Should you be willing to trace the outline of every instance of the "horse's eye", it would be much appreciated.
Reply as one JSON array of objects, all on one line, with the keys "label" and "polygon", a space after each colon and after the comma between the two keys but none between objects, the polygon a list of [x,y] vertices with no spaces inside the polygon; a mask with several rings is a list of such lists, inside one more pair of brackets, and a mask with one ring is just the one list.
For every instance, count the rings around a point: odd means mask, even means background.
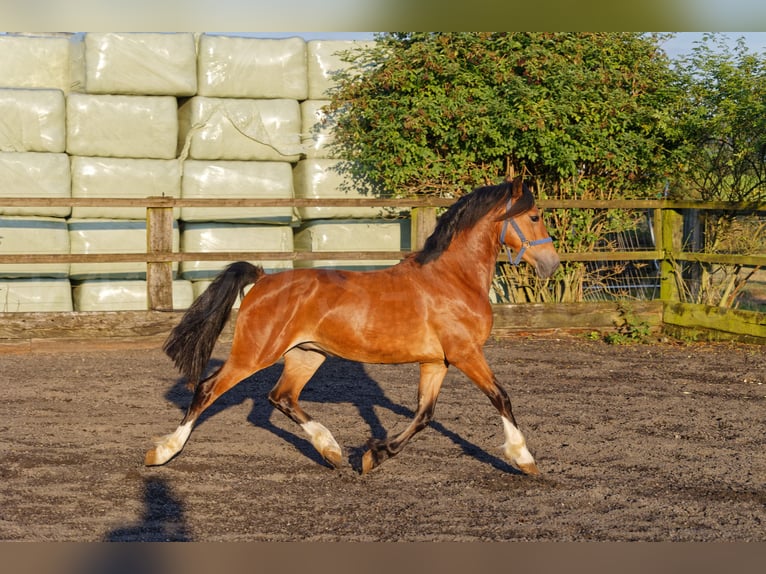
[{"label": "horse's eye", "polygon": [[536,223],[540,220],[540,216],[538,215],[531,215],[530,218],[532,222]]}]

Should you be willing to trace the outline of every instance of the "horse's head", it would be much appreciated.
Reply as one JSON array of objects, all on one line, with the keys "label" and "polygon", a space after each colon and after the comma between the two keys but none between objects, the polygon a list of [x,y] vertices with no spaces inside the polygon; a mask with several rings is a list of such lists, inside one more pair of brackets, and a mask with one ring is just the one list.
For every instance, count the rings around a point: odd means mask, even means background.
[{"label": "horse's head", "polygon": [[504,248],[512,250],[516,255],[509,254],[509,259],[515,266],[522,260],[533,266],[540,277],[546,278],[552,276],[560,261],[559,257],[543,222],[541,214],[535,203],[531,192],[523,182],[521,177],[517,177],[512,184],[511,197],[506,206],[500,233],[500,243]]}]

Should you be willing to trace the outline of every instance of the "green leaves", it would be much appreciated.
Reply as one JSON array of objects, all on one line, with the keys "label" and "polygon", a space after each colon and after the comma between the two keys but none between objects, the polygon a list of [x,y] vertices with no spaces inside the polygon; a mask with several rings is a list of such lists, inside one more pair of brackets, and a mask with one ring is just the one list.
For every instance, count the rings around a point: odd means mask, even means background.
[{"label": "green leaves", "polygon": [[389,33],[379,35],[374,46],[345,54],[350,67],[337,75],[339,85],[330,107],[336,135],[336,153],[352,161],[351,170],[357,185],[397,195],[428,194],[459,195],[479,185],[493,183],[510,172],[529,171],[549,197],[654,197],[668,182],[673,195],[706,199],[762,200],[766,181],[766,61],[740,43],[732,52],[718,35],[707,35],[691,56],[672,66],[658,46],[664,36],[635,33]]},{"label": "green leaves", "polygon": [[399,195],[420,194],[461,194],[478,185],[495,182],[511,169],[518,173],[525,169],[562,196],[605,185],[631,195],[641,195],[656,187],[665,170],[663,148],[667,123],[656,112],[669,98],[670,71],[653,38],[633,33],[399,33],[378,35],[375,47],[345,56],[350,68],[338,76],[340,86],[330,107],[336,127],[336,152],[355,162],[354,175],[360,183]]},{"label": "green leaves", "polygon": [[678,136],[683,142],[677,153],[682,168],[676,178],[675,194],[685,198],[692,197],[708,200],[757,201],[766,198],[766,59],[749,52],[741,41],[734,50],[730,49],[717,34],[708,34],[689,56],[676,65],[679,89],[687,96],[679,102],[677,130]]}]

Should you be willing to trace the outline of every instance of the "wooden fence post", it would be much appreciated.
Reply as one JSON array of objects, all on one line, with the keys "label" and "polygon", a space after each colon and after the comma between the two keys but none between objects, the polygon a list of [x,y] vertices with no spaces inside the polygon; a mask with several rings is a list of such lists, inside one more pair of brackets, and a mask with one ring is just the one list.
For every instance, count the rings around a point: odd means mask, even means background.
[{"label": "wooden fence post", "polygon": [[411,209],[411,251],[420,251],[424,246],[426,240],[433,232],[436,226],[437,214],[437,207],[419,207]]},{"label": "wooden fence post", "polygon": [[683,217],[680,211],[672,208],[662,208],[661,213],[661,247],[663,255],[660,265],[660,299],[664,302],[676,302],[680,300],[680,296],[677,273],[680,271],[674,261],[674,254],[681,252],[681,237],[683,226]]},{"label": "wooden fence post", "polygon": [[[149,310],[158,311],[173,311],[172,274],[172,261],[148,261],[147,266],[147,301]],[[173,211],[171,206],[147,207],[147,253],[153,255],[159,255],[172,253],[173,243]]]}]

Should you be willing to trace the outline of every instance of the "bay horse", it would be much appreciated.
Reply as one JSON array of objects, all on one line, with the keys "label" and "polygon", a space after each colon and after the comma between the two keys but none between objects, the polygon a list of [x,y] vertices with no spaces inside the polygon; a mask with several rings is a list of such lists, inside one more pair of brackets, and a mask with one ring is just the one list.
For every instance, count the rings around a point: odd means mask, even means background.
[{"label": "bay horse", "polygon": [[[363,474],[400,452],[406,443],[432,420],[437,397],[449,366],[454,365],[486,394],[501,416],[505,435],[504,452],[509,461],[525,474],[540,473],[514,418],[509,396],[498,383],[485,358],[482,347],[490,335],[493,317],[489,294],[500,247],[516,251],[511,263],[528,262],[542,278],[551,276],[560,262],[530,190],[519,176],[511,182],[477,188],[454,203],[440,218],[423,248],[390,268],[370,271],[296,269],[266,275],[261,267],[240,261],[226,267],[188,309],[162,347],[195,390],[190,406],[175,432],[159,438],[145,457],[145,465],[163,465],[179,453],[187,442],[196,420],[219,396],[254,373],[283,359],[283,372],[267,397],[273,406],[301,426],[325,461],[336,469],[341,463],[341,449],[329,430],[303,410],[297,401],[303,388],[328,355],[365,363],[420,363],[417,409],[411,424],[394,437],[370,441],[361,461]],[[253,286],[243,299],[238,313],[229,357],[215,373],[200,381],[236,298],[249,283]]]}]

